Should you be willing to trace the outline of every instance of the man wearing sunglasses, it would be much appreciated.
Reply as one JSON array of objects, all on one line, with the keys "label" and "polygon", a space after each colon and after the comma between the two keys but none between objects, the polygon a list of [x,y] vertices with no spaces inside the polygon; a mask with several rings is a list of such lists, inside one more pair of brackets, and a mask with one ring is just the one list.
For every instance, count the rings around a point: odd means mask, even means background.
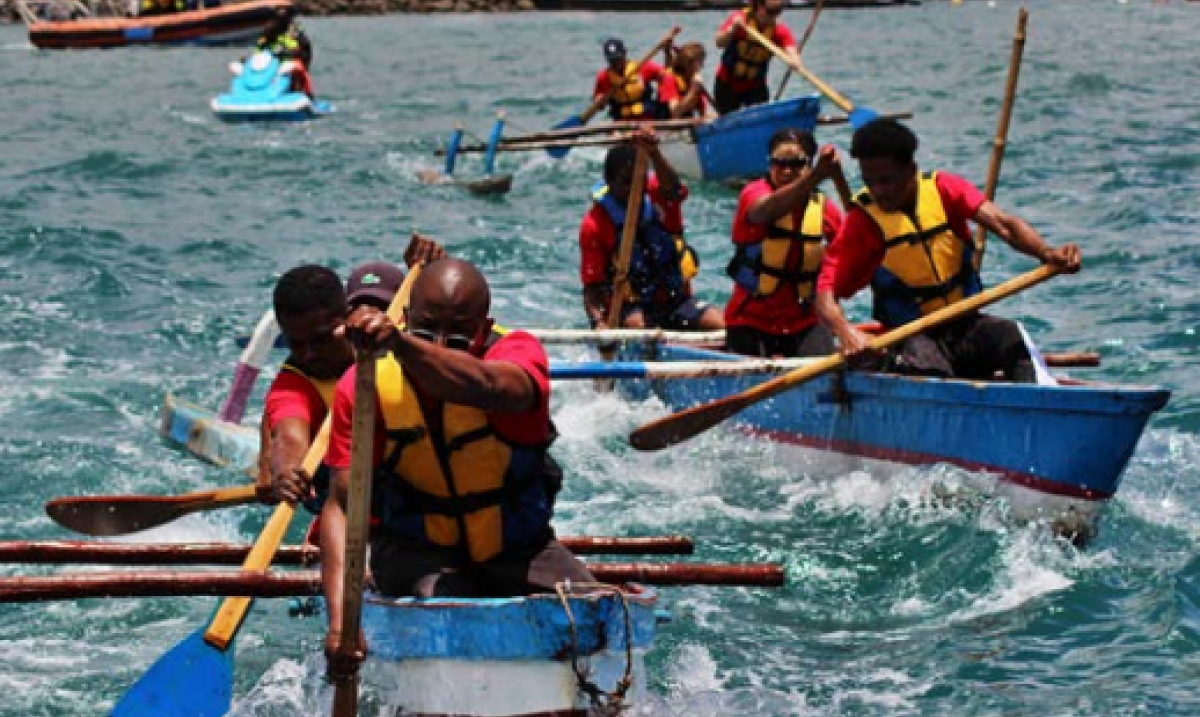
[{"label": "man wearing sunglasses", "polygon": [[843,354],[856,363],[911,374],[989,380],[999,373],[1010,381],[1033,382],[1037,378],[1019,326],[1013,321],[979,313],[933,328],[906,341],[895,355],[873,356],[868,346],[869,336],[847,321],[837,300],[850,297],[869,284],[872,288],[874,317],[889,331],[982,291],[980,277],[972,262],[975,250],[967,221],[981,225],[1019,252],[1073,274],[1081,268],[1081,251],[1074,243],[1052,248],[1025,220],[1001,210],[968,181],[948,172],[921,173],[915,161],[918,138],[904,125],[892,119],[877,119],[855,131],[850,154],[857,159],[866,189],[858,194],[835,241],[828,247],[817,285],[817,311],[839,340]]},{"label": "man wearing sunglasses", "polygon": [[[333,399],[336,382],[354,362],[352,348],[340,332],[348,312],[363,306],[364,310],[385,311],[406,275],[401,268],[388,262],[368,262],[354,269],[345,286],[334,270],[318,265],[303,265],[289,270],[277,282],[273,295],[276,318],[289,347],[289,355],[266,394],[261,422],[261,439],[257,485],[260,499],[271,504],[283,500],[302,503],[311,513],[319,514],[329,482],[325,469],[310,477],[301,467],[316,430],[324,420]],[[444,255],[444,248],[429,238],[414,234],[403,256],[409,267]],[[305,544],[314,544],[318,527],[315,520],[305,538]]]},{"label": "man wearing sunglasses", "polygon": [[732,236],[736,252],[726,271],[734,281],[733,294],[725,309],[726,349],[737,353],[763,357],[792,357],[831,354],[835,348],[830,331],[818,322],[813,303],[815,283],[826,243],[834,238],[843,221],[841,211],[816,188],[837,166],[836,150],[827,146],[818,155],[816,142],[810,133],[786,128],[776,133],[769,142],[769,175],[747,185],[741,193],[735,215]]},{"label": "man wearing sunglasses", "polygon": [[[390,352],[377,365],[374,505],[381,521],[371,534],[370,567],[376,589],[387,596],[508,596],[555,590],[555,583],[593,581],[583,564],[555,540],[551,523],[553,498],[562,474],[547,452],[555,434],[550,420],[550,386],[547,354],[538,340],[522,330],[495,336],[490,317],[490,290],[482,274],[468,262],[447,258],[429,264],[414,283],[404,331],[381,313],[355,310],[345,322],[345,334],[359,349]],[[330,628],[326,654],[336,648],[342,598],[342,558],[345,540],[345,508],[349,477],[355,368],[351,368],[337,386],[327,464],[330,468],[332,490],[322,513],[322,569]]]},{"label": "man wearing sunglasses", "polygon": [[784,0],[750,0],[749,6],[734,12],[722,23],[716,35],[715,45],[724,50],[714,83],[714,102],[718,113],[725,114],[744,107],[769,102],[770,91],[767,85],[767,70],[772,54],[770,50],[756,42],[745,30],[745,26],[753,27],[786,53],[795,65],[800,62],[794,36],[790,28],[778,20],[783,8]]}]

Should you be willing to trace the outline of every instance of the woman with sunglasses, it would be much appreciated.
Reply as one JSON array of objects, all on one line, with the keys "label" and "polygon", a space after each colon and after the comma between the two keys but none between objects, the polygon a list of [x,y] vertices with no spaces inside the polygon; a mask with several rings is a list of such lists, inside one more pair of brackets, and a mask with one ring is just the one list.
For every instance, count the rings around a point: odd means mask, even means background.
[{"label": "woman with sunglasses", "polygon": [[769,175],[744,187],[736,210],[732,236],[736,251],[726,271],[734,281],[733,294],[725,310],[726,348],[735,353],[765,357],[789,357],[828,354],[835,350],[830,331],[818,322],[813,304],[814,288],[825,245],[834,238],[842,223],[842,212],[816,189],[819,183],[830,176],[838,161],[836,151],[828,146],[817,153],[817,144],[810,133],[786,128],[776,133],[769,142]]},{"label": "woman with sunglasses", "polygon": [[718,114],[726,114],[744,107],[770,102],[770,91],[767,85],[767,69],[772,55],[771,51],[754,40],[744,29],[747,25],[756,29],[786,53],[793,63],[798,64],[799,58],[794,35],[787,26],[778,20],[783,8],[783,0],[750,0],[749,6],[734,12],[721,24],[714,41],[717,47],[724,50],[714,83],[714,100]]}]

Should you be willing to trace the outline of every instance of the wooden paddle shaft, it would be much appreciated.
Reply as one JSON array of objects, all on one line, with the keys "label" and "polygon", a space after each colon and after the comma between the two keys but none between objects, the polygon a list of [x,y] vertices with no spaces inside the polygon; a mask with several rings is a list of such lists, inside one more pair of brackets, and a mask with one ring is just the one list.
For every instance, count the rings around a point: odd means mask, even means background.
[{"label": "wooden paddle shaft", "polygon": [[[372,353],[360,351],[356,360],[355,391],[352,424],[352,452],[346,513],[345,548],[343,571],[340,649],[350,651],[360,650],[359,637],[361,622],[361,609],[366,571],[367,548],[369,528],[375,428],[376,396],[376,358]],[[358,676],[356,672],[352,677],[336,682],[332,717],[354,717],[358,711]]]},{"label": "wooden paddle shaft", "polygon": [[788,55],[768,38],[754,28],[748,25],[742,26],[750,37],[781,59],[785,64],[803,77],[845,112],[849,113],[854,110],[854,106],[850,101],[805,68],[802,63],[794,63]]},{"label": "wooden paddle shaft", "polygon": [[[873,349],[883,349],[898,345],[910,338],[942,324],[961,318],[988,305],[1046,280],[1057,274],[1059,270],[1049,265],[1045,265],[988,290],[950,305],[872,339],[868,345]],[[840,353],[818,360],[812,365],[754,387],[745,392],[755,402],[768,398],[839,366],[845,361]]]},{"label": "wooden paddle shaft", "polygon": [[648,152],[643,146],[637,146],[631,186],[626,204],[626,212],[617,256],[614,268],[613,289],[606,321],[610,326],[621,327],[621,313],[626,295],[629,290],[628,275],[634,244],[644,197],[648,159]]},{"label": "wooden paddle shaft", "polygon": [[[238,564],[244,561],[252,546],[228,543],[185,543],[149,544],[73,541],[0,541],[0,563],[47,564],[65,563],[127,565]],[[691,555],[694,551],[694,542],[690,537],[677,535],[654,536],[563,536],[558,538],[560,543],[577,555]],[[292,545],[279,548],[273,562],[277,565],[314,565],[320,561],[320,549]]]},{"label": "wooden paddle shaft", "polygon": [[[153,571],[139,570],[123,572],[91,572],[69,573],[47,576],[22,576],[0,577],[0,603],[15,603],[71,599],[221,595],[237,594],[258,597],[283,597],[321,594],[322,586],[319,571],[299,571],[283,573],[249,573],[237,571]],[[616,584],[634,582],[650,585],[699,585],[776,587],[785,584],[785,572],[779,564],[747,564],[741,565],[674,563],[591,563],[587,568],[599,581]]]},{"label": "wooden paddle shaft", "polygon": [[[802,37],[796,47],[797,55],[800,56],[810,37],[814,29],[825,2],[825,0],[817,0],[808,24]],[[780,82],[775,98],[776,102],[780,99],[791,76],[790,67]]]},{"label": "wooden paddle shaft", "polygon": [[[985,183],[984,194],[988,200],[994,200],[996,193],[1013,107],[1025,42],[1028,11],[1022,6],[1019,11],[1016,32],[1015,30],[1006,82],[1005,92]],[[987,230],[980,224],[976,229],[975,238],[975,252],[972,258],[973,266],[976,272],[980,271],[984,254],[986,250]]]}]

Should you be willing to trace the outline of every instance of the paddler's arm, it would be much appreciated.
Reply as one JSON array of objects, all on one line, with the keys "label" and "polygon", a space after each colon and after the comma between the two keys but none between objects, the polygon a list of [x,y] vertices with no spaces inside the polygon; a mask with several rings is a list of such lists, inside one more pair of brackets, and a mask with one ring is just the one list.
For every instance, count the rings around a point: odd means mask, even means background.
[{"label": "paddler's arm", "polygon": [[303,418],[293,416],[281,419],[270,432],[269,471],[276,500],[281,500],[293,503],[309,499],[313,495],[312,478],[302,467],[304,459],[312,443],[311,424]]},{"label": "paddler's arm", "polygon": [[677,172],[673,166],[660,151],[658,137],[652,126],[645,126],[637,130],[632,138],[633,145],[645,147],[652,168],[658,180],[659,191],[663,199],[669,201],[676,201],[680,198],[681,182]]},{"label": "paddler's arm", "polygon": [[1065,273],[1075,273],[1080,270],[1082,259],[1081,249],[1075,244],[1071,243],[1058,247],[1051,247],[1032,226],[1016,215],[1002,211],[998,206],[989,200],[985,200],[973,216],[974,221],[1002,239],[1014,249],[1036,259],[1044,264],[1052,264]]},{"label": "paddler's arm", "polygon": [[[368,349],[378,347],[391,351],[404,368],[406,374],[427,396],[446,402],[488,410],[502,409],[506,412],[521,412],[534,408],[540,394],[531,377],[519,366],[503,361],[485,361],[468,352],[449,348],[399,331],[386,314],[356,310],[346,321],[346,332],[357,347]],[[490,327],[484,327],[480,340],[485,339]]]},{"label": "paddler's arm", "polygon": [[834,168],[839,162],[835,148],[828,144],[819,151],[816,165],[800,174],[797,178],[751,204],[746,217],[753,223],[763,225],[771,224],[805,202],[821,182],[832,174]]}]

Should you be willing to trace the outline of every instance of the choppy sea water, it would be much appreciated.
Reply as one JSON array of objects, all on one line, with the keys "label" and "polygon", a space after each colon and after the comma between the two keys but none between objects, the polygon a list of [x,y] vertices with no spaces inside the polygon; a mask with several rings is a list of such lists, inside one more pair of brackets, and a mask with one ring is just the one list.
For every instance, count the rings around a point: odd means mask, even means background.
[{"label": "choppy sea water", "polygon": [[[583,383],[556,385],[557,453],[569,470],[556,524],[562,534],[689,534],[696,540],[698,561],[781,561],[790,578],[783,589],[664,588],[673,616],[650,655],[652,715],[1068,716],[1200,714],[1195,688],[1200,662],[1200,405],[1197,400],[1200,121],[1194,39],[1200,32],[1200,7],[1193,3],[1035,2],[998,199],[1030,220],[1053,242],[1078,241],[1085,251],[1085,273],[1056,279],[1001,304],[996,312],[1023,319],[1046,349],[1100,351],[1103,365],[1076,376],[1170,386],[1175,396],[1151,423],[1092,546],[1080,551],[1007,519],[1005,504],[987,497],[947,504],[939,496],[968,477],[946,466],[879,473],[839,472],[834,462],[784,463],[770,447],[720,429],[663,454],[634,454],[623,441],[629,430],[662,414],[662,405],[596,395]],[[457,122],[481,136],[501,109],[515,132],[543,129],[584,107],[603,38],[617,33],[635,53],[677,22],[686,38],[709,42],[721,14],[552,14],[314,19],[306,23],[316,45],[315,82],[339,113],[305,126],[235,127],[216,122],[206,104],[226,84],[231,49],[38,52],[19,25],[0,27],[0,85],[7,91],[0,140],[0,461],[8,499],[0,517],[0,540],[69,539],[41,510],[47,500],[64,495],[131,492],[171,494],[236,483],[241,478],[188,459],[156,438],[157,413],[166,391],[215,407],[227,389],[239,351],[232,339],[253,327],[279,274],[301,261],[325,262],[343,271],[366,259],[398,256],[412,227],[483,266],[494,286],[496,318],[512,326],[581,327],[575,231],[600,167],[600,150],[577,150],[557,163],[541,154],[503,155],[499,168],[516,176],[511,194],[486,200],[416,181],[418,170],[441,166],[433,151]],[[930,3],[918,7],[824,13],[805,53],[808,67],[861,106],[913,113],[923,168],[950,168],[982,184],[1003,90],[1018,6]],[[159,656],[208,619],[214,598],[75,601],[0,607],[0,717],[101,715]],[[238,639],[235,714],[267,716],[327,711],[319,680],[321,621],[288,619],[283,601],[261,600]],[[691,239],[702,255],[701,295],[723,303],[734,191],[698,184],[686,209]],[[133,540],[250,541],[267,513],[250,507],[191,517]],[[1030,267],[1003,246],[990,249],[986,279],[995,284]],[[846,149],[850,130],[834,127],[820,138]],[[43,574],[53,568],[5,565],[2,575]],[[808,14],[790,9],[784,19],[802,31]],[[557,358],[582,358],[584,350],[557,349]],[[789,92],[809,91],[794,77]]]}]

